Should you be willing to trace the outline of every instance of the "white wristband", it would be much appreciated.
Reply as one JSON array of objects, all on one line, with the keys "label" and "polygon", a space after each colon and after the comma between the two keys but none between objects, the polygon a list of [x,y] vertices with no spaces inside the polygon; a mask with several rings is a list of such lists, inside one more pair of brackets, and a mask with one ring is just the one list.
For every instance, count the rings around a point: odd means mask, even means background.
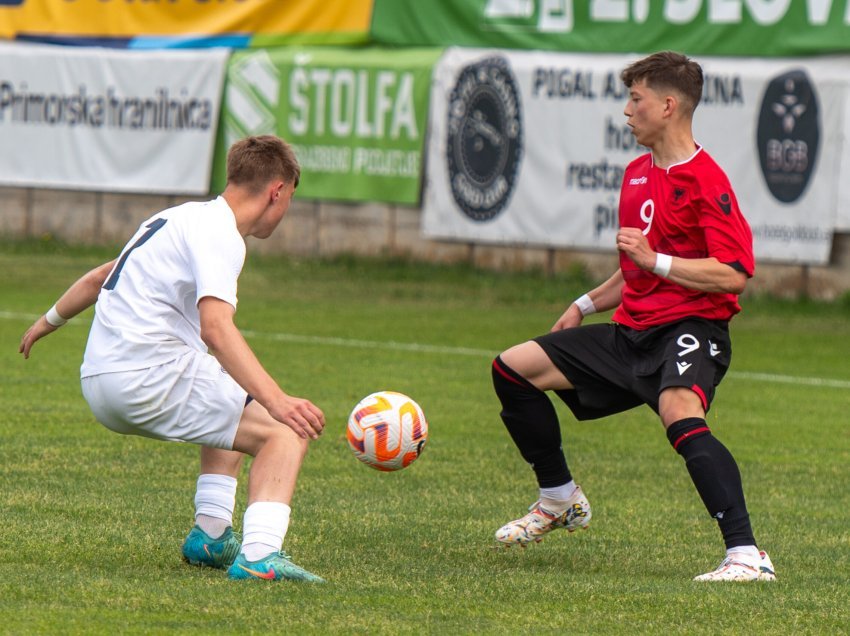
[{"label": "white wristband", "polygon": [[67,319],[63,318],[58,312],[55,304],[46,312],[45,317],[46,321],[53,327],[60,327],[66,323]]},{"label": "white wristband", "polygon": [[596,308],[588,294],[585,294],[580,297],[574,301],[574,302],[580,311],[583,317],[592,314],[596,312]]},{"label": "white wristband", "polygon": [[662,277],[666,277],[669,275],[672,265],[672,256],[661,253],[657,253],[655,265],[653,269],[654,273]]}]

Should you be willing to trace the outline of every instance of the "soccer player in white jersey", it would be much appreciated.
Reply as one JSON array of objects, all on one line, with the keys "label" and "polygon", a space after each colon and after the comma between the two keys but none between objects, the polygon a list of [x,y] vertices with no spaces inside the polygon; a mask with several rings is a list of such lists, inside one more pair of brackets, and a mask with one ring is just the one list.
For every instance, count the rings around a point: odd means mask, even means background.
[{"label": "soccer player in white jersey", "polygon": [[[115,432],[200,445],[200,474],[195,495],[195,523],[182,546],[183,558],[190,563],[227,569],[230,579],[285,579],[319,582],[324,580],[293,563],[281,547],[289,524],[291,496],[310,441],[318,438],[325,425],[323,412],[309,400],[287,395],[267,373],[233,322],[237,304],[237,281],[246,255],[244,237],[268,238],[286,214],[300,177],[300,167],[289,145],[275,136],[246,137],[232,146],[227,156],[227,185],[222,195],[211,201],[186,203],[160,212],[144,222],[116,259],[92,270],[75,282],[24,334],[19,351],[27,358],[35,342],[96,302],[95,312],[81,370],[83,393],[98,421]],[[252,456],[242,542],[232,530],[237,480],[245,453]]]}]

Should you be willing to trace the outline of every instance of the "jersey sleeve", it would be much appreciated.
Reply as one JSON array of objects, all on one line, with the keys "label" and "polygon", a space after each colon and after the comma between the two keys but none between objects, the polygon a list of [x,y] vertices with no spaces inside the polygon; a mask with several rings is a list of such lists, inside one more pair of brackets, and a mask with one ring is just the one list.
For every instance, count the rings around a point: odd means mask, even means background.
[{"label": "jersey sleeve", "polygon": [[203,298],[209,296],[223,300],[236,308],[237,304],[237,284],[244,262],[246,250],[244,241],[234,227],[229,227],[228,223],[232,224],[232,219],[211,218],[195,230],[188,239],[191,265],[196,283],[197,294],[194,302],[198,302]]},{"label": "jersey sleeve", "polygon": [[755,268],[752,233],[748,223],[741,212],[735,195],[730,185],[721,181],[709,185],[703,192],[700,214],[700,224],[704,231],[709,255],[745,274],[749,277],[753,276]]}]

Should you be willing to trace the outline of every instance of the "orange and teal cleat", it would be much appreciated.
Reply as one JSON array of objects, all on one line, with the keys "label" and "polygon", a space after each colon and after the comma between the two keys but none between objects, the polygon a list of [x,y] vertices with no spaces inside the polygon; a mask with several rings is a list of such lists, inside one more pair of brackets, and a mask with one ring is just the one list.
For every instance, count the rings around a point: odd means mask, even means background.
[{"label": "orange and teal cleat", "polygon": [[202,530],[199,526],[195,525],[189,533],[182,546],[183,559],[189,564],[220,569],[225,569],[233,563],[239,551],[241,544],[241,539],[229,526],[219,538],[213,539]]},{"label": "orange and teal cleat", "polygon": [[241,552],[228,570],[229,579],[239,580],[246,579],[285,580],[321,583],[326,582],[322,578],[309,572],[292,562],[291,558],[284,551],[270,555],[257,561],[249,562]]}]

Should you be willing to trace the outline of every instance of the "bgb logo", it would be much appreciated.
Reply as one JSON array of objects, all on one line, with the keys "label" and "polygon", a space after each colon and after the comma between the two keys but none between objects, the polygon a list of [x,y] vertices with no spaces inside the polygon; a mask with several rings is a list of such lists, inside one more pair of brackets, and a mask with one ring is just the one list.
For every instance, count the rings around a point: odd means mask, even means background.
[{"label": "bgb logo", "polygon": [[761,167],[768,189],[777,200],[786,203],[794,202],[803,194],[812,176],[819,146],[820,130],[818,100],[813,86],[804,70],[799,69],[790,71],[771,80],[765,91],[758,122],[757,141]]},{"label": "bgb logo", "polygon": [[491,57],[465,67],[461,72],[450,97],[448,116],[447,158],[450,184],[454,200],[464,213],[473,221],[488,221],[496,217],[509,201],[515,185],[522,149],[522,132],[521,107],[515,79],[506,59],[499,57]]}]

